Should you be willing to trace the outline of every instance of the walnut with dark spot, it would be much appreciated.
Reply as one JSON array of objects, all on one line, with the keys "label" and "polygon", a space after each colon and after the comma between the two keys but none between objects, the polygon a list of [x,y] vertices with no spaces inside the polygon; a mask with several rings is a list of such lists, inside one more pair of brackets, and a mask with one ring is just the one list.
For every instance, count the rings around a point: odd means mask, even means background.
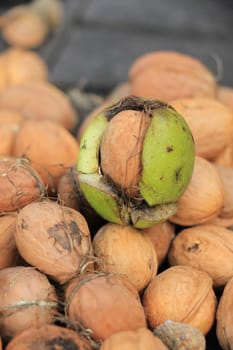
[{"label": "walnut with dark spot", "polygon": [[30,264],[34,266],[58,282],[63,283],[80,273],[84,269],[92,266],[92,248],[89,228],[85,218],[80,212],[71,208],[65,207],[56,202],[45,199],[42,201],[32,203],[20,210],[17,219],[16,232],[15,236],[17,247],[22,257]]},{"label": "walnut with dark spot", "polygon": [[232,231],[229,229],[215,225],[204,224],[186,228],[180,231],[173,240],[168,254],[168,258],[170,265],[184,265],[194,267],[206,272],[213,279],[214,287],[223,287],[228,282],[230,278],[233,278],[233,238]]}]

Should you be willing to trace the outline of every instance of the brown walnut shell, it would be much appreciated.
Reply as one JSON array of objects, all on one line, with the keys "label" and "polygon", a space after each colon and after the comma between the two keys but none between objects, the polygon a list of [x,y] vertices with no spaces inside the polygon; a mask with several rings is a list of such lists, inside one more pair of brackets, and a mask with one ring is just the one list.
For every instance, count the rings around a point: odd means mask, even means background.
[{"label": "brown walnut shell", "polygon": [[31,10],[29,6],[22,6],[16,6],[9,10],[4,14],[3,20],[2,35],[5,41],[10,45],[29,49],[38,47],[43,43],[47,35],[48,31],[48,27],[46,22],[35,12]]},{"label": "brown walnut shell", "polygon": [[0,186],[1,190],[0,205],[0,212],[8,212],[15,211],[20,208],[32,202],[40,199],[44,196],[45,192],[45,188],[43,183],[39,175],[31,166],[28,160],[23,158],[5,157],[0,157]]},{"label": "brown walnut shell", "polygon": [[75,163],[77,159],[79,148],[79,146],[74,136],[66,129],[58,123],[50,120],[35,120],[25,120],[15,138],[13,150],[13,155],[19,157],[25,156],[24,157],[30,160],[31,165],[40,175],[49,192],[55,192],[56,194],[59,178],[66,172],[67,168]]},{"label": "brown walnut shell", "polygon": [[191,180],[182,196],[178,200],[178,208],[175,214],[169,220],[174,223],[184,226],[198,225],[206,222],[218,216],[224,205],[224,190],[221,178],[214,165],[209,161],[201,157],[197,156],[195,158],[194,168]]},{"label": "brown walnut shell", "polygon": [[82,327],[89,330],[92,338],[97,341],[106,339],[113,334],[120,331],[134,330],[146,327],[146,320],[144,310],[141,303],[138,291],[125,275],[104,273],[100,274],[87,274],[83,275],[79,278],[74,279],[68,284],[65,295],[66,307],[66,314],[73,327]]},{"label": "brown walnut shell", "polygon": [[11,266],[15,266],[17,264],[18,256],[18,251],[16,245],[14,236],[16,228],[16,224],[17,214],[16,212],[8,214],[1,216],[0,217],[0,253],[1,251],[0,258],[0,269],[6,268]]},{"label": "brown walnut shell", "polygon": [[231,350],[233,347],[233,330],[232,326],[233,320],[233,297],[232,299],[233,291],[233,278],[231,278],[226,285],[220,298],[219,303],[217,308],[216,319],[217,321],[216,326],[216,330],[217,338],[222,349],[227,350]]},{"label": "brown walnut shell", "polygon": [[0,137],[1,141],[0,146],[0,155],[7,156],[12,156],[15,138],[24,120],[23,116],[18,112],[8,108],[0,108]]},{"label": "brown walnut shell", "polygon": [[49,281],[47,277],[33,267],[29,266],[26,267],[20,266],[4,268],[0,272],[0,296],[1,300],[0,307],[0,335],[4,337],[12,337],[31,326],[39,327],[39,326],[55,322],[55,318],[58,311],[58,300],[54,286]]},{"label": "brown walnut shell", "polygon": [[216,297],[212,287],[213,284],[212,279],[207,273],[189,266],[174,266],[165,270],[154,277],[145,290],[143,297],[143,304],[149,325],[153,328],[168,320],[190,324],[200,330],[204,335],[208,333],[214,323],[216,306]]},{"label": "brown walnut shell", "polygon": [[227,145],[213,161],[216,164],[227,166],[233,166],[233,138],[231,142],[231,143]]},{"label": "brown walnut shell", "polygon": [[228,166],[221,164],[215,164],[217,170],[221,178],[223,184],[224,192],[224,205],[218,216],[207,222],[205,223],[207,224],[211,224],[229,228],[233,226],[233,188],[232,184],[233,172],[233,166]]},{"label": "brown walnut shell", "polygon": [[233,88],[229,86],[227,86],[219,85],[218,87],[217,94],[217,98],[226,105],[230,107],[233,111]]},{"label": "brown walnut shell", "polygon": [[233,218],[233,170],[233,166],[229,167],[221,165],[216,165],[217,170],[220,175],[223,184],[224,190],[224,205],[219,215],[220,217],[225,218]]},{"label": "brown walnut shell", "polygon": [[164,344],[158,337],[153,335],[153,334],[149,329],[145,328],[140,328],[134,331],[129,331],[119,332],[115,333],[106,339],[101,346],[99,350],[117,350],[121,349],[128,350],[169,350]]},{"label": "brown walnut shell", "polygon": [[37,52],[32,51],[13,47],[4,51],[1,55],[0,66],[0,70],[1,76],[5,75],[6,82],[3,87],[5,89],[8,87],[16,85],[28,81],[47,81],[49,76],[48,68],[46,63],[41,56]]},{"label": "brown walnut shell", "polygon": [[108,223],[98,230],[92,241],[94,253],[97,259],[97,267],[98,271],[103,271],[111,273],[118,273],[126,275],[132,283],[137,289],[139,291],[143,290],[146,286],[156,274],[158,265],[157,256],[150,239],[142,232],[130,225],[120,225]]},{"label": "brown walnut shell", "polygon": [[171,243],[175,236],[175,225],[167,221],[165,221],[165,222],[154,225],[148,228],[142,229],[143,234],[149,237],[149,238],[152,242],[157,256],[158,262],[158,266],[160,266],[163,262],[166,257],[170,247]]},{"label": "brown walnut shell", "polygon": [[56,325],[48,325],[50,324],[39,327],[30,327],[13,338],[7,345],[6,350],[40,350],[44,349],[49,350],[85,350],[89,350],[93,349],[89,342],[77,332],[73,330],[63,327]]},{"label": "brown walnut shell", "polygon": [[39,202],[34,202],[20,210],[17,217],[16,229],[15,236],[16,244],[21,256],[30,264],[60,283],[64,283],[75,276],[84,271],[86,267],[90,267],[91,263],[89,259],[92,252],[91,242],[89,229],[85,218],[77,211],[71,208],[65,207],[51,200],[45,199]]},{"label": "brown walnut shell", "polygon": [[195,153],[202,157],[210,160],[216,158],[223,150],[226,147],[230,144],[233,138],[233,111],[217,99],[204,97],[197,97],[193,98],[179,99],[171,102],[171,105],[184,117],[190,128],[195,141]]},{"label": "brown walnut shell", "polygon": [[[131,196],[138,193],[137,185],[140,179],[142,166],[141,162],[144,137],[150,122],[149,116],[140,111],[132,110],[125,110],[116,114],[114,118],[112,118],[108,124],[108,127],[103,136],[100,148],[101,160],[101,168],[106,177],[108,178],[121,189],[122,188]],[[119,141],[121,146],[119,148]]]},{"label": "brown walnut shell", "polygon": [[2,92],[0,96],[0,107],[11,108],[21,113],[26,119],[47,120],[55,121],[63,125],[66,129],[71,130],[75,127],[78,117],[76,112],[71,102],[66,94],[60,89],[54,85],[46,81],[36,81],[30,80],[17,85],[9,87]]},{"label": "brown walnut shell", "polygon": [[178,98],[198,96],[215,96],[217,92],[216,83],[214,76],[204,64],[192,56],[173,51],[159,51],[157,52],[153,52],[140,56],[132,65],[129,72],[129,78],[131,85],[131,93],[138,96],[153,98],[167,102]]},{"label": "brown walnut shell", "polygon": [[199,225],[197,226],[188,228],[179,232],[173,241],[168,256],[168,258],[170,265],[184,265],[191,266],[206,272],[210,275],[213,280],[214,287],[223,287],[232,276],[233,278],[233,238],[232,231],[228,229],[214,225]]}]

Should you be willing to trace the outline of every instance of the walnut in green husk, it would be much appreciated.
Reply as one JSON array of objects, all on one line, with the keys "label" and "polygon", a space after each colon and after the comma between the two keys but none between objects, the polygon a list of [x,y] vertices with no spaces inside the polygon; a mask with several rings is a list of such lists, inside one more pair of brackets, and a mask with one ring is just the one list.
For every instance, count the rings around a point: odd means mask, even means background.
[{"label": "walnut in green husk", "polygon": [[177,199],[181,196],[188,184],[192,174],[194,162],[194,145],[191,132],[183,117],[167,104],[159,101],[150,100],[128,95],[117,103],[98,114],[89,125],[83,135],[81,140],[77,166],[81,190],[92,207],[105,219],[111,222],[121,224],[132,224],[138,228],[148,227],[165,220],[175,213],[177,206]]}]

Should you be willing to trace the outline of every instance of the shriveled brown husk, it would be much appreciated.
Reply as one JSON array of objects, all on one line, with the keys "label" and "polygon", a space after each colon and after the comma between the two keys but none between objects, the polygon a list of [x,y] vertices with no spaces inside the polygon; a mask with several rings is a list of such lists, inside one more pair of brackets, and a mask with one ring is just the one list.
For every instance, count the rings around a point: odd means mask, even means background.
[{"label": "shriveled brown husk", "polygon": [[78,118],[77,114],[71,102],[66,94],[60,89],[51,83],[44,81],[28,81],[5,89],[0,95],[0,108],[4,107],[13,109],[21,113],[26,119],[49,120],[55,121],[63,125],[66,129],[71,130],[74,128],[77,122]]},{"label": "shriveled brown husk", "polygon": [[0,212],[8,212],[15,211],[20,208],[34,201],[41,199],[45,194],[45,188],[43,183],[40,177],[37,172],[33,169],[27,159],[22,158],[6,157],[0,157],[0,186],[1,190],[0,203]]},{"label": "shriveled brown husk", "polygon": [[190,182],[182,196],[178,200],[178,208],[176,213],[169,220],[174,223],[185,226],[197,225],[211,220],[219,215],[224,205],[224,187],[221,178],[214,165],[209,161],[196,155],[192,177]]},{"label": "shriveled brown husk", "polygon": [[179,98],[198,96],[216,96],[217,92],[216,82],[215,78],[208,68],[199,60],[189,55],[173,51],[154,51],[156,52],[147,53],[136,59],[131,66],[129,72],[129,78],[131,85],[131,93],[138,96],[153,98],[167,102]]},{"label": "shriveled brown husk", "polygon": [[158,262],[158,266],[160,266],[163,262],[167,256],[168,251],[170,247],[171,243],[175,236],[175,225],[167,221],[162,223],[157,224],[145,229],[142,229],[143,234],[149,237],[149,238],[152,242],[157,256]]},{"label": "shriveled brown husk", "polygon": [[8,267],[14,266],[17,264],[18,258],[18,251],[16,245],[14,236],[16,228],[16,223],[17,213],[15,212],[16,213],[7,214],[3,216],[0,216],[0,269],[2,269]]},{"label": "shriveled brown husk", "polygon": [[136,289],[126,276],[117,274],[104,274],[99,274],[83,275],[80,279],[75,279],[69,283],[66,292],[66,314],[73,327],[88,329],[92,338],[97,341],[106,339],[114,333],[121,331],[134,330],[139,328],[146,327],[146,321],[145,316],[138,293]]},{"label": "shriveled brown husk", "polygon": [[92,346],[78,333],[70,329],[56,325],[48,325],[50,324],[39,327],[30,327],[13,338],[7,345],[6,350],[40,350],[44,349],[49,350],[91,350]]},{"label": "shriveled brown husk", "polygon": [[0,335],[3,337],[12,337],[31,326],[39,326],[54,322],[57,311],[58,302],[54,286],[49,282],[46,276],[38,271],[33,267],[16,266],[3,269],[0,272]]},{"label": "shriveled brown husk", "polygon": [[150,239],[142,232],[130,225],[120,225],[109,223],[100,228],[95,235],[92,242],[94,253],[97,259],[96,269],[99,271],[103,271],[111,273],[117,273],[126,275],[138,291],[142,291],[156,274],[157,272],[158,264],[156,252]]},{"label": "shriveled brown husk", "polygon": [[233,275],[233,238],[232,231],[228,229],[214,225],[208,225],[200,225],[182,230],[178,233],[173,241],[169,251],[168,258],[170,265],[185,265],[194,267],[208,273],[213,280],[214,287],[223,287]]},{"label": "shriveled brown husk", "polygon": [[101,346],[99,350],[117,350],[121,349],[128,350],[169,350],[164,344],[158,337],[154,336],[150,330],[146,328],[140,328],[134,331],[127,331],[119,332],[115,333],[106,339]]},{"label": "shriveled brown husk", "polygon": [[60,124],[50,120],[26,120],[22,125],[15,138],[13,151],[13,155],[19,157],[24,157],[30,160],[31,165],[40,175],[44,183],[47,187],[49,193],[56,193],[59,179],[67,170],[69,166],[73,165],[77,159],[79,147],[78,143],[73,135]]},{"label": "shriveled brown husk", "polygon": [[143,296],[143,304],[147,319],[151,327],[154,328],[167,320],[187,323],[199,329],[204,335],[207,334],[213,325],[215,319],[216,303],[217,300],[212,287],[213,282],[211,277],[205,272],[189,266],[174,266],[168,268],[154,277],[146,289]]},{"label": "shriveled brown husk", "polygon": [[172,101],[171,104],[185,119],[189,126],[193,135],[195,144],[195,153],[202,157],[210,160],[214,159],[232,142],[233,136],[233,111],[231,109],[215,98],[205,97],[197,97],[193,98],[185,98]]},{"label": "shriveled brown husk", "polygon": [[218,341],[222,349],[227,350],[231,350],[233,347],[233,333],[232,329],[233,317],[233,300],[232,296],[233,292],[233,278],[231,278],[226,285],[220,298],[217,310],[216,319],[217,320],[216,325],[216,333]]},{"label": "shriveled brown husk", "polygon": [[44,199],[43,201],[31,203],[19,211],[17,218],[15,237],[16,244],[21,256],[30,264],[36,267],[41,271],[60,283],[64,283],[73,277],[83,272],[87,269],[91,269],[92,263],[92,248],[89,229],[86,220],[78,211],[61,205],[54,201]]},{"label": "shriveled brown husk", "polygon": [[168,348],[170,350],[206,350],[206,341],[204,335],[196,328],[190,325],[186,324],[182,322],[176,322],[169,320],[167,320],[161,324],[154,329],[153,332]]}]

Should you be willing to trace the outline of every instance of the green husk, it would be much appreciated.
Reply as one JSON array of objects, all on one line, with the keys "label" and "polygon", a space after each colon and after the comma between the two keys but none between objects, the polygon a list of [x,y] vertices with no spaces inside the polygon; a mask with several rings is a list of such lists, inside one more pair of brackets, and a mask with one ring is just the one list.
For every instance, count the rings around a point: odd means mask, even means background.
[{"label": "green husk", "polygon": [[[78,176],[81,189],[88,202],[98,214],[106,220],[114,223],[126,225],[131,224],[138,228],[145,228],[166,220],[174,214],[177,208],[177,201],[184,191],[191,179],[194,163],[194,146],[192,134],[183,117],[170,106],[162,102],[144,99],[138,97],[130,96],[121,100],[95,117],[82,136],[77,164]],[[143,141],[141,178],[138,184],[139,190],[139,198],[132,198],[103,174],[101,170],[100,147],[102,138],[110,120],[121,111],[130,109],[145,112],[151,119]]]}]

